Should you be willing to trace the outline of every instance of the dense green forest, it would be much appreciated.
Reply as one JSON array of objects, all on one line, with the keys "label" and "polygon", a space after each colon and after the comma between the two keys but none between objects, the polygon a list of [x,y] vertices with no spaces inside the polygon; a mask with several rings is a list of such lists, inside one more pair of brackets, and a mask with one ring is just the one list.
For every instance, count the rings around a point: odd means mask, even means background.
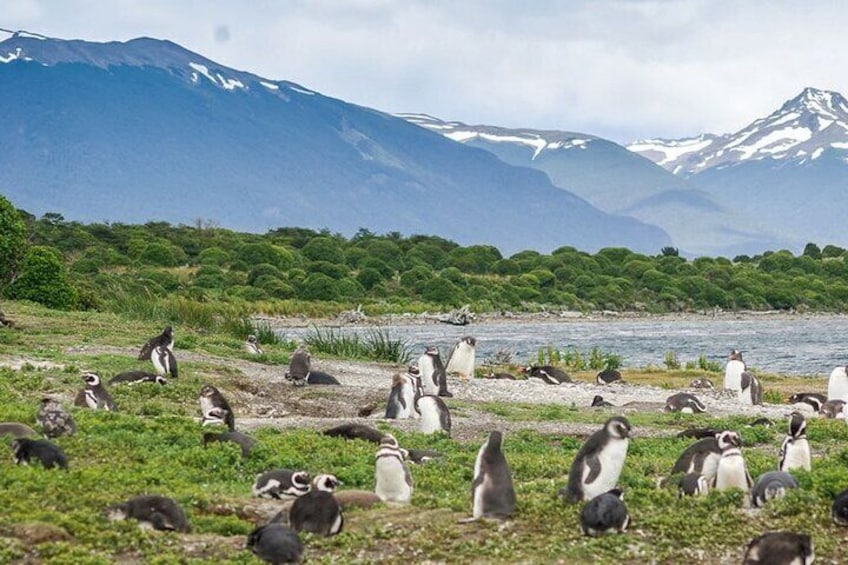
[{"label": "dense green forest", "polygon": [[467,304],[475,311],[600,310],[663,312],[695,311],[704,309],[753,310],[848,311],[848,265],[845,248],[808,244],[800,257],[784,249],[750,257],[684,259],[672,248],[661,249],[652,257],[620,248],[604,248],[593,255],[565,245],[546,255],[529,249],[505,258],[495,247],[484,245],[463,246],[435,236],[390,234],[378,235],[364,229],[350,238],[324,231],[284,227],[260,234],[234,232],[200,220],[194,227],[154,221],[143,225],[71,222],[52,212],[38,218],[14,208],[0,196],[0,280],[0,290],[6,298],[29,299],[59,308],[124,311],[165,300],[224,305],[239,311],[287,315],[331,315],[361,304],[366,313],[441,311]]}]

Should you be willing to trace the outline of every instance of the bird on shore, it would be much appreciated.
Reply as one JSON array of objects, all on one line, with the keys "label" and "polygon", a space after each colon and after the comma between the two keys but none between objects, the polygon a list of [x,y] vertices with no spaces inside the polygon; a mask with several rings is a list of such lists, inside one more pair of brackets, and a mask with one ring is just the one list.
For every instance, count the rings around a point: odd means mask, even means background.
[{"label": "bird on shore", "polygon": [[696,397],[689,393],[681,392],[670,396],[666,399],[666,403],[664,409],[665,412],[676,412],[689,414],[702,413],[706,412],[706,406]]},{"label": "bird on shore", "polygon": [[839,526],[848,527],[848,490],[844,490],[836,496],[832,505],[832,509],[831,516],[834,523]]},{"label": "bird on shore", "polygon": [[823,417],[831,419],[840,419],[844,418],[844,409],[846,402],[842,400],[828,400],[821,407],[820,413]]},{"label": "bird on shore", "polygon": [[738,393],[741,392],[741,374],[747,370],[740,351],[734,349],[729,355],[726,365],[723,387],[726,390],[731,390]]},{"label": "bird on shore", "polygon": [[322,434],[331,437],[340,437],[349,440],[358,439],[378,444],[380,444],[385,434],[374,428],[363,424],[353,423],[342,424],[326,430]]},{"label": "bird on shore", "polygon": [[740,377],[740,389],[738,393],[738,397],[741,402],[747,405],[763,405],[763,391],[762,386],[758,378],[752,372],[744,371]]},{"label": "bird on shore", "polygon": [[300,345],[293,353],[289,365],[289,370],[285,373],[285,378],[297,386],[304,386],[308,384],[309,375],[311,371],[311,355],[305,345]]},{"label": "bird on shore", "polygon": [[243,345],[243,348],[245,352],[251,355],[261,355],[265,352],[262,349],[256,336],[250,333],[247,338]]},{"label": "bird on shore", "polygon": [[671,476],[694,473],[704,477],[710,484],[714,482],[722,452],[717,439],[722,432],[700,439],[689,446],[679,456],[672,469]]},{"label": "bird on shore", "polygon": [[622,379],[622,375],[618,370],[612,369],[606,369],[597,373],[596,378],[596,382],[600,385],[604,385],[623,380]]},{"label": "bird on shore", "polygon": [[458,374],[463,380],[474,376],[476,353],[476,339],[472,336],[464,336],[455,343],[448,355],[445,369],[447,374]]},{"label": "bird on shore", "polygon": [[386,407],[385,416],[386,419],[407,419],[417,417],[415,404],[417,384],[407,375],[402,375],[396,372],[392,377],[392,385]]},{"label": "bird on shore", "polygon": [[150,360],[154,349],[160,346],[164,347],[172,351],[174,343],[174,336],[172,326],[166,326],[162,333],[148,340],[142,347],[137,358],[139,360]]},{"label": "bird on shore", "polygon": [[548,365],[544,365],[540,366],[536,365],[530,365],[532,366],[525,367],[522,372],[528,375],[529,378],[539,379],[546,384],[557,385],[564,383],[568,383],[572,382],[570,376],[564,371],[558,368]]},{"label": "bird on shore", "polygon": [[828,383],[827,400],[840,400],[848,403],[848,367],[844,366],[838,366],[831,371]]}]

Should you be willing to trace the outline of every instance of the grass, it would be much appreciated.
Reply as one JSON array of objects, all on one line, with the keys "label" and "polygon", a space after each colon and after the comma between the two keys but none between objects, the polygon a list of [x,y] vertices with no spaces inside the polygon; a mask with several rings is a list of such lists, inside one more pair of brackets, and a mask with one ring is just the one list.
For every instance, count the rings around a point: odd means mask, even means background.
[{"label": "grass", "polygon": [[406,364],[412,358],[412,352],[407,340],[392,337],[390,333],[378,328],[367,329],[364,333],[360,333],[331,328],[323,328],[313,327],[304,338],[304,342],[308,345],[313,353],[319,353],[336,357]]},{"label": "grass", "polygon": [[[815,453],[812,473],[797,472],[802,488],[756,512],[742,507],[742,492],[713,493],[705,498],[679,501],[675,491],[655,487],[690,441],[667,435],[693,425],[734,428],[742,435],[746,460],[753,476],[774,468],[784,429],[744,427],[751,417],[641,413],[628,414],[635,432],[620,481],[634,523],[627,534],[594,539],[581,536],[578,527],[579,506],[566,506],[555,496],[583,439],[574,435],[537,433],[535,421],[600,425],[609,414],[560,404],[537,405],[458,398],[448,401],[455,413],[468,415],[453,424],[459,429],[477,414],[486,414],[510,425],[503,444],[518,494],[517,515],[507,523],[457,523],[470,514],[470,489],[475,457],[484,436],[465,442],[395,430],[401,446],[442,450],[445,460],[412,468],[415,490],[411,507],[358,509],[347,512],[345,532],[330,539],[303,535],[309,563],[402,563],[426,561],[457,563],[703,563],[740,562],[745,543],[763,531],[783,529],[811,533],[820,562],[843,561],[845,530],[832,525],[828,512],[833,495],[848,487],[848,427],[841,421],[811,419],[807,432]],[[0,445],[0,562],[28,561],[53,564],[160,563],[211,563],[260,564],[242,547],[253,522],[237,511],[248,503],[255,474],[277,466],[335,473],[347,488],[373,490],[374,445],[328,438],[308,429],[279,430],[264,428],[250,432],[260,443],[248,459],[242,459],[236,447],[219,443],[203,449],[197,419],[197,390],[207,381],[226,390],[238,390],[248,379],[232,366],[218,363],[205,355],[239,356],[241,339],[220,328],[210,331],[176,327],[177,350],[196,354],[181,364],[181,377],[166,386],[111,387],[121,412],[107,413],[71,408],[79,429],[77,436],[55,440],[70,457],[68,473],[15,465]],[[21,302],[3,302],[5,312],[19,323],[16,330],[0,330],[0,360],[24,356],[61,365],[51,369],[0,369],[0,421],[19,421],[33,426],[37,400],[47,392],[64,398],[66,406],[80,385],[80,370],[89,369],[108,375],[139,366],[133,354],[140,343],[161,330],[160,321],[108,314],[52,311]],[[131,523],[109,523],[102,514],[105,506],[142,493],[168,494],[184,506],[194,532],[184,535],[143,532]],[[641,384],[679,386],[701,372],[623,370],[625,381]],[[783,394],[802,388],[823,388],[823,383],[763,374],[767,389]],[[53,539],[40,542],[23,533],[23,526],[49,528]],[[289,353],[288,344],[268,344],[269,354],[282,359]],[[592,382],[594,369],[571,374],[577,381]]]}]

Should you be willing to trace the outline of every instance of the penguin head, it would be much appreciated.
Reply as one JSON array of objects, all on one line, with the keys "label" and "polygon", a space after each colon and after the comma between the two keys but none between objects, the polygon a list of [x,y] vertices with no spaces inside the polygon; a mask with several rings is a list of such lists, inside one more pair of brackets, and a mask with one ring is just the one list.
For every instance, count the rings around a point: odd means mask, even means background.
[{"label": "penguin head", "polygon": [[591,406],[597,406],[601,404],[604,400],[602,396],[600,395],[595,395],[592,402]]},{"label": "penguin head", "polygon": [[255,343],[256,343],[257,339],[255,335],[251,334],[247,336],[247,342],[252,344]]},{"label": "penguin head", "polygon": [[218,390],[212,385],[204,384],[200,391],[200,397],[210,397],[214,395],[218,394]]},{"label": "penguin head", "polygon": [[605,423],[605,428],[611,437],[625,439],[630,437],[631,429],[631,425],[625,417],[617,416],[612,418],[611,418]]},{"label": "penguin head", "polygon": [[393,435],[389,434],[385,434],[382,438],[380,442],[380,448],[388,447],[392,448],[399,449],[399,443]]},{"label": "penguin head", "polygon": [[491,447],[501,448],[503,441],[503,432],[496,430],[490,432],[488,440],[488,445]]},{"label": "penguin head", "polygon": [[772,481],[766,485],[763,493],[764,501],[775,500],[784,497],[786,493],[786,489],[784,485],[779,481]]},{"label": "penguin head", "polygon": [[732,350],[728,357],[728,361],[729,360],[743,361],[741,352],[735,349],[733,350]]},{"label": "penguin head", "polygon": [[302,471],[297,471],[292,474],[291,479],[292,484],[299,487],[308,488],[310,484],[310,476],[308,472]]},{"label": "penguin head", "polygon": [[612,495],[616,497],[620,500],[623,500],[624,496],[624,491],[619,488],[614,488],[609,491],[605,494],[609,494]]},{"label": "penguin head", "polygon": [[125,503],[121,503],[119,504],[113,504],[106,508],[105,513],[106,518],[111,521],[119,521],[126,520],[129,516],[128,505]]},{"label": "penguin head", "polygon": [[418,367],[414,365],[409,365],[407,368],[407,373],[410,375],[417,376],[421,373],[420,372]]},{"label": "penguin head", "polygon": [[156,375],[154,379],[155,383],[163,386],[167,384],[167,380],[163,377],[159,375]]},{"label": "penguin head", "polygon": [[438,346],[434,345],[429,345],[431,346],[427,346],[425,350],[425,354],[429,356],[439,356],[440,352]]},{"label": "penguin head", "polygon": [[806,432],[806,420],[802,413],[794,411],[790,414],[789,421],[789,435],[796,439],[804,436]]},{"label": "penguin head", "polygon": [[173,330],[172,326],[166,326],[163,331],[163,335],[170,339],[171,338],[173,338]]},{"label": "penguin head", "polygon": [[718,443],[719,449],[723,451],[727,449],[741,447],[741,439],[737,433],[733,431],[721,431],[716,437]]},{"label": "penguin head", "polygon": [[93,373],[84,373],[81,378],[90,386],[95,387],[100,385],[101,381],[100,377]]},{"label": "penguin head", "polygon": [[312,481],[312,486],[314,490],[328,492],[332,493],[341,483],[335,476],[327,474],[319,474]]},{"label": "penguin head", "polygon": [[466,336],[462,338],[462,341],[471,347],[476,347],[476,340],[477,339],[472,336]]}]

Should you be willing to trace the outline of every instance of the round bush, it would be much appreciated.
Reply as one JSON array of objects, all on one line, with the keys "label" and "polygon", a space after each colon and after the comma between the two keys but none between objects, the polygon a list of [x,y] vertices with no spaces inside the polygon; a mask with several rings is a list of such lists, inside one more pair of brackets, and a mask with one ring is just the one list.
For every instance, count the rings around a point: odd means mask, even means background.
[{"label": "round bush", "polygon": [[76,292],[69,282],[67,270],[59,252],[52,248],[44,246],[33,246],[27,251],[21,264],[21,275],[9,286],[9,295],[13,298],[31,300],[51,308],[62,309],[68,309],[74,306],[76,302]]}]

